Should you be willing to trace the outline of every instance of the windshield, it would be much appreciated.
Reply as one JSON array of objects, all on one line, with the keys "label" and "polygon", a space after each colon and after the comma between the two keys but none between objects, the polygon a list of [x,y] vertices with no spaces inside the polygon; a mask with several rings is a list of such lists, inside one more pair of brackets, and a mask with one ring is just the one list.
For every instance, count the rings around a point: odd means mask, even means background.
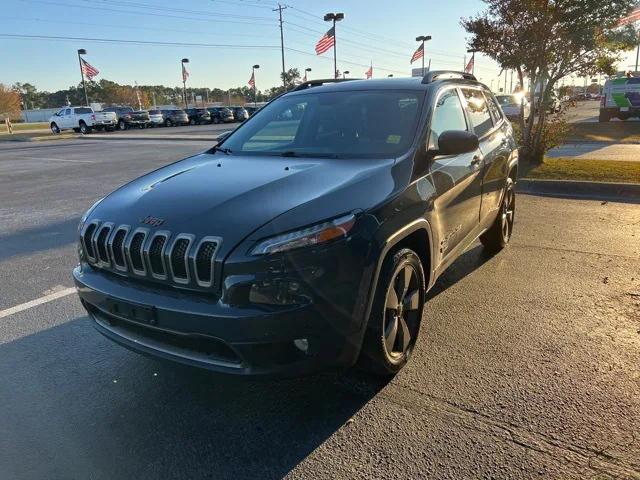
[{"label": "windshield", "polygon": [[253,155],[326,156],[345,158],[382,158],[396,156],[407,151],[413,140],[423,96],[423,92],[382,90],[378,91],[316,92],[281,98],[264,107],[251,118],[248,123],[228,138],[223,145],[234,154],[239,153]]}]

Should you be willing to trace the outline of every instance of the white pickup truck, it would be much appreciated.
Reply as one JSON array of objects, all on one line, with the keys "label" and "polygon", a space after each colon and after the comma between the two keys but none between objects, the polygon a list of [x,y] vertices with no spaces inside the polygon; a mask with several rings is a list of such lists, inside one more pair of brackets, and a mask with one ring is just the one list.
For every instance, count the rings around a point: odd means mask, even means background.
[{"label": "white pickup truck", "polygon": [[65,107],[48,119],[52,133],[57,134],[64,130],[72,129],[77,132],[85,134],[89,133],[94,129],[98,130],[105,129],[114,129],[117,122],[116,114],[112,112],[96,112],[90,107]]}]

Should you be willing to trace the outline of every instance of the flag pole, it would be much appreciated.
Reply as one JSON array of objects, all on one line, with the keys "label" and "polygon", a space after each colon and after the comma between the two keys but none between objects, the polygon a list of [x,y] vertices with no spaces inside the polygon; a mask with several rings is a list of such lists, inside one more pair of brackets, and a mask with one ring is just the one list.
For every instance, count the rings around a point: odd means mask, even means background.
[{"label": "flag pole", "polygon": [[82,60],[81,56],[82,54],[86,54],[86,50],[84,49],[78,49],[77,54],[78,52],[78,57],[80,70],[81,74],[84,93],[85,99],[85,106],[89,106],[88,96],[87,91],[85,76],[82,64]]},{"label": "flag pole", "polygon": [[337,62],[337,50],[336,43],[337,45],[336,24],[336,20],[335,15],[333,19],[334,40],[333,48],[334,52],[334,78],[338,79]]}]

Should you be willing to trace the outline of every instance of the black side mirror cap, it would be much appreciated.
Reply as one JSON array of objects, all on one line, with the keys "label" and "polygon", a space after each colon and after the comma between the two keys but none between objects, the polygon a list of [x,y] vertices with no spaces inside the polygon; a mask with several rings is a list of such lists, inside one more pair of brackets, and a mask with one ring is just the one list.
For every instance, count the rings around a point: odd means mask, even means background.
[{"label": "black side mirror cap", "polygon": [[479,139],[477,135],[467,131],[449,130],[442,133],[438,138],[438,151],[433,153],[440,155],[456,155],[474,152],[479,148]]}]

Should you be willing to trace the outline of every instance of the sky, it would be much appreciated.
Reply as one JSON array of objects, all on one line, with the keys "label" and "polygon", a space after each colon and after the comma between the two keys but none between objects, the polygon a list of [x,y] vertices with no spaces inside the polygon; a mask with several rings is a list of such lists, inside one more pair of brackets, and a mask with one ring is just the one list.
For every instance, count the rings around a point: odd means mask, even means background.
[{"label": "sky", "polygon": [[[255,76],[258,89],[266,89],[280,84],[281,60],[277,5],[275,0],[109,0],[2,0],[3,5],[0,20],[0,33],[14,35],[68,37],[79,37],[85,39],[63,40],[48,38],[8,38],[0,35],[0,83],[30,82],[40,90],[53,91],[77,84],[80,80],[76,49],[87,49],[86,60],[100,71],[97,80],[104,78],[123,84],[163,84],[167,86],[181,86],[180,59],[190,58],[188,86],[226,89],[247,85],[253,64],[261,65]],[[426,61],[432,63],[432,69],[462,69],[466,53],[466,34],[460,23],[461,17],[472,16],[486,8],[482,0],[458,0],[446,2],[439,0],[354,0],[342,1],[280,0],[287,7],[283,12],[286,68],[311,69],[310,78],[332,78],[333,58],[331,50],[320,57],[314,53],[315,43],[331,25],[322,19],[326,12],[343,12],[346,18],[337,25],[338,70],[350,72],[351,77],[363,77],[369,65],[373,63],[374,77],[411,75],[410,57],[417,46],[415,36],[430,35],[434,38],[426,45]],[[477,55],[475,76],[488,85],[497,79],[500,70],[496,64],[482,55]],[[135,43],[100,42],[94,39],[116,40]],[[165,42],[163,46],[134,42]]]}]

